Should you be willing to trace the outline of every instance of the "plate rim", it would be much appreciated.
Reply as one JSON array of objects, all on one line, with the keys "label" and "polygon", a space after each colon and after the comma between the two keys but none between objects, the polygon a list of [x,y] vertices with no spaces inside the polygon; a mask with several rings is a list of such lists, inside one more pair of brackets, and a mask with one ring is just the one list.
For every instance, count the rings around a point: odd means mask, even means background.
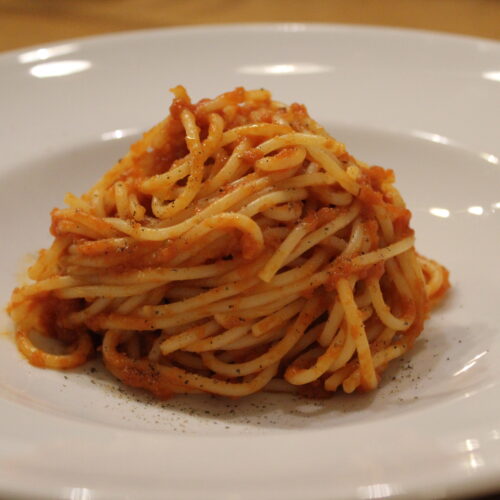
[{"label": "plate rim", "polygon": [[237,33],[257,31],[276,32],[287,32],[289,27],[300,27],[296,32],[340,32],[361,31],[400,36],[431,37],[458,43],[488,43],[500,50],[500,41],[492,38],[420,28],[399,27],[387,25],[376,25],[357,23],[303,22],[284,22],[213,23],[194,25],[184,25],[137,29],[109,32],[72,38],[63,38],[45,43],[38,43],[0,52],[0,63],[5,58],[15,56],[23,52],[56,46],[68,43],[83,43],[88,44],[120,41],[120,39],[152,37],[164,34],[179,35],[202,34],[209,34],[213,32],[233,32]]}]

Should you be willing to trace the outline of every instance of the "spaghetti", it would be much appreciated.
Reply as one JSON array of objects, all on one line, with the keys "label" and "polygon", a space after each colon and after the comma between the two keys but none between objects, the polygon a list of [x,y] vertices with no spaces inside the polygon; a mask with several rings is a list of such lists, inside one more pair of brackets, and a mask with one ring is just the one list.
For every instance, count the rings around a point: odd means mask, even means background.
[{"label": "spaghetti", "polygon": [[[388,362],[408,352],[421,332],[428,309],[448,289],[448,273],[441,265],[416,254],[409,212],[394,185],[394,172],[360,162],[310,117],[302,104],[287,106],[272,100],[269,91],[239,89],[193,104],[183,87],[177,86],[168,117],[146,133],[84,196],[66,195],[67,208],[53,210],[51,231],[55,238],[51,248],[41,251],[37,261],[28,271],[33,283],[14,290],[8,310],[16,325],[16,345],[32,365],[64,370],[84,363],[97,351],[108,369],[125,384],[146,389],[160,398],[176,393],[209,393],[232,397],[245,396],[263,389],[296,391],[318,396],[342,389],[346,392],[375,389]],[[62,355],[40,348],[33,338],[34,332],[57,340],[64,348]]]}]

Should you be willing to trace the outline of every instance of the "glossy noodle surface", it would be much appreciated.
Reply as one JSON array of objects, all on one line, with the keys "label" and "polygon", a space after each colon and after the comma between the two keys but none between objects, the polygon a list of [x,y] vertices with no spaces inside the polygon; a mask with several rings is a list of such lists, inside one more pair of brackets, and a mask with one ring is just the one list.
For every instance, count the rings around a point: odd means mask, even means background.
[{"label": "glossy noodle surface", "polygon": [[[394,172],[360,162],[313,120],[301,104],[286,105],[273,101],[269,91],[238,89],[194,104],[182,86],[173,89],[174,97],[168,117],[150,130],[84,196],[66,195],[66,208],[52,210],[53,246],[40,252],[37,262],[29,269],[30,284],[14,290],[8,310],[15,323],[17,346],[32,365],[63,370],[84,364],[92,356],[102,356],[106,368],[127,385],[143,388],[161,398],[177,393],[205,392],[231,397],[245,396],[261,390],[291,391],[320,398],[340,389],[348,393],[376,388],[388,363],[409,350],[422,330],[431,305],[438,301],[449,286],[447,269],[415,252],[411,215],[394,184]],[[42,349],[34,337],[34,332],[57,340],[62,349],[56,353]]]}]

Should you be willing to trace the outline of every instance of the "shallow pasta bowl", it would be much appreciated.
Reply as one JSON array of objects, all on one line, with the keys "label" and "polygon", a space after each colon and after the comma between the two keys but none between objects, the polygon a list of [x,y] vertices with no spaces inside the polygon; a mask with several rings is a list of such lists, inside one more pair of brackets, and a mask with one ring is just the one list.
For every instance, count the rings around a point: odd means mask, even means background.
[{"label": "shallow pasta bowl", "polygon": [[[2,160],[0,167],[1,303],[6,304],[28,254],[49,243],[49,211],[60,204],[66,191],[81,193],[122,155],[139,133],[164,117],[169,107],[168,88],[181,82],[196,99],[240,86],[270,89],[277,100],[305,102],[311,114],[360,159],[395,170],[399,189],[413,212],[418,250],[450,267],[453,288],[448,298],[432,316],[414,350],[389,369],[379,390],[368,394],[339,395],[322,402],[285,395],[264,394],[237,401],[202,397],[182,397],[155,403],[141,393],[125,389],[94,364],[68,373],[33,368],[21,358],[8,335],[0,337],[0,409],[4,423],[0,432],[0,494],[7,497],[92,499],[129,498],[371,498],[467,495],[500,487],[500,341],[498,299],[500,231],[500,176],[497,111],[500,99],[500,47],[495,42],[421,32],[342,26],[285,24],[279,25],[211,27],[151,31],[71,41],[9,53],[1,57],[0,101],[5,127],[1,136]],[[2,319],[2,331],[9,328],[7,319]]]}]

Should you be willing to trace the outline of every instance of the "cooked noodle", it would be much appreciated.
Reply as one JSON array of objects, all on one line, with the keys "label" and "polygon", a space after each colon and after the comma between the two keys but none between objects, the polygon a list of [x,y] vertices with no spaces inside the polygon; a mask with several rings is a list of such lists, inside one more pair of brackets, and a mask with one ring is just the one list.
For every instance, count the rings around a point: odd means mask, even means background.
[{"label": "cooked noodle", "polygon": [[[61,370],[81,365],[97,352],[109,370],[125,384],[146,389],[161,398],[176,393],[206,392],[235,398],[276,386],[310,395],[324,395],[341,387],[345,392],[375,389],[388,362],[408,352],[422,330],[429,306],[438,300],[449,286],[447,269],[416,254],[408,209],[395,187],[393,171],[361,163],[309,116],[304,105],[273,102],[267,90],[246,91],[242,88],[193,104],[183,87],[176,87],[169,117],[148,131],[84,196],[66,195],[67,208],[53,210],[51,231],[55,238],[51,248],[41,251],[37,262],[28,270],[32,283],[14,291],[8,310],[15,323],[17,346],[31,364]],[[44,350],[32,339],[34,332],[59,340],[65,350],[62,355]]]}]

